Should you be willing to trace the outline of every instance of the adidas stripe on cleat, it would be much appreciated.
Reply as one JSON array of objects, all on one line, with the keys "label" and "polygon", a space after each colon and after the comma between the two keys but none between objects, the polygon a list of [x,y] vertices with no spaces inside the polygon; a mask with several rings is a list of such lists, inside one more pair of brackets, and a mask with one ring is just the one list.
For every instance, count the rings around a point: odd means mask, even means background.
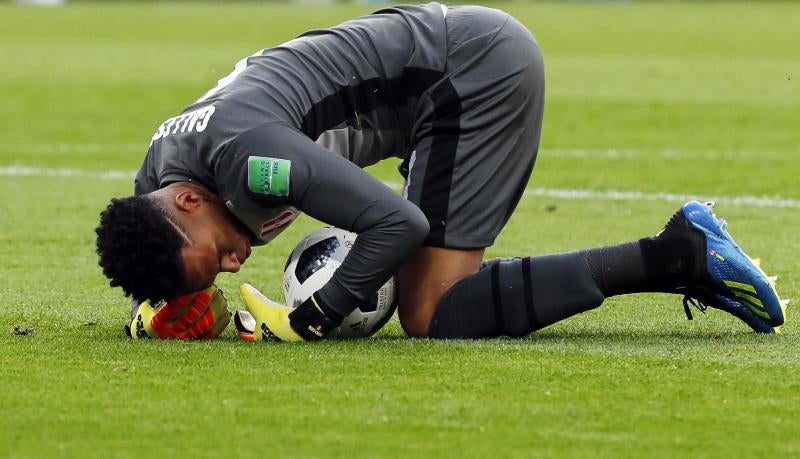
[{"label": "adidas stripe on cleat", "polygon": [[761,333],[776,333],[785,320],[785,310],[788,300],[780,300],[775,287],[776,277],[770,277],[760,268],[760,260],[750,258],[736,243],[726,229],[727,224],[724,219],[717,219],[712,211],[714,203],[703,203],[692,201],[685,204],[678,213],[694,228],[704,234],[706,245],[706,279],[696,285],[691,285],[685,289],[684,307],[688,318],[692,318],[689,309],[690,303],[702,311],[708,306],[728,312],[746,323],[754,330]]}]

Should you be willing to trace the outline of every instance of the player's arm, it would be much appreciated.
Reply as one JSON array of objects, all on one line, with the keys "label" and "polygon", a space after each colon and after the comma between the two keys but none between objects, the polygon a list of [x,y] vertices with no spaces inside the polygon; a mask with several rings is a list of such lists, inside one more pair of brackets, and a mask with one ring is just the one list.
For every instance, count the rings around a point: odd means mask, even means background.
[{"label": "player's arm", "polygon": [[[238,138],[231,154],[241,155],[240,162],[251,156],[267,157],[282,161],[288,172],[288,186],[285,191],[259,189],[256,184],[248,182],[248,193],[253,201],[267,207],[289,204],[323,222],[358,234],[355,244],[342,264],[327,284],[312,296],[307,303],[291,312],[279,312],[281,317],[286,316],[291,329],[303,339],[316,339],[336,327],[344,317],[374,294],[413,253],[427,234],[428,224],[424,214],[415,206],[349,161],[311,141],[301,133],[281,125],[268,125],[251,130]],[[245,288],[240,294],[247,305],[258,304],[254,316],[263,315],[270,307]],[[234,177],[217,178],[218,183],[233,183]],[[240,176],[236,181],[241,184],[246,177]],[[271,329],[282,340],[287,340]],[[238,174],[247,173],[240,168]]]}]

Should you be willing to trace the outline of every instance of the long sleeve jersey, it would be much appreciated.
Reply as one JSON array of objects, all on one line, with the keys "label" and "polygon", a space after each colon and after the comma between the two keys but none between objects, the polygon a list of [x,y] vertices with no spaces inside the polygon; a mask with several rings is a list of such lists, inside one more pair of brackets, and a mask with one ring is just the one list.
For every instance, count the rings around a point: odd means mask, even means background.
[{"label": "long sleeve jersey", "polygon": [[420,112],[430,108],[429,90],[443,77],[446,59],[445,8],[437,3],[418,6],[397,6],[326,29],[311,31],[278,47],[264,49],[240,61],[231,74],[177,116],[167,119],[156,131],[135,182],[135,194],[149,193],[176,181],[196,182],[223,198],[229,211],[251,231],[253,245],[267,244],[303,212],[319,220],[359,234],[356,244],[328,284],[318,294],[329,305],[357,307],[391,276],[425,236],[428,222],[420,210],[360,169],[388,157],[407,157],[417,131]]}]

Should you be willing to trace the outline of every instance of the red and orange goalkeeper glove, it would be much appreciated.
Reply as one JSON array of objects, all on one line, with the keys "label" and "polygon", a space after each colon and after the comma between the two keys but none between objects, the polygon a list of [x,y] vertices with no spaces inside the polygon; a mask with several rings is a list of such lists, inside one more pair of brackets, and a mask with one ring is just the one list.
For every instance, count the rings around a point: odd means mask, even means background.
[{"label": "red and orange goalkeeper glove", "polygon": [[167,302],[161,301],[153,306],[150,301],[145,301],[139,304],[133,312],[131,323],[125,326],[126,334],[134,339],[147,338],[170,339],[212,339],[220,335],[230,322],[231,315],[227,308],[227,301],[221,290],[212,285],[205,290],[185,295]]}]

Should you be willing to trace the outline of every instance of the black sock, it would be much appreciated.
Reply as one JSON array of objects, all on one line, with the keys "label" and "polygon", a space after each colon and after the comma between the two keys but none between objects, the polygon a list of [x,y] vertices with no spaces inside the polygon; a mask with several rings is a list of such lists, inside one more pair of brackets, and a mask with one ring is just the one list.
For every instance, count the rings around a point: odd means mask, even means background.
[{"label": "black sock", "polygon": [[640,244],[639,242],[630,242],[614,246],[596,248],[580,251],[581,256],[586,260],[593,278],[604,297],[640,291],[640,287],[647,283],[648,278]]},{"label": "black sock", "polygon": [[522,336],[579,313],[598,307],[605,298],[597,286],[584,258],[578,251],[562,254],[505,260],[491,260],[478,272],[454,285],[440,300],[430,325],[428,335],[433,338],[479,338],[502,336]]},{"label": "black sock", "polygon": [[705,281],[705,237],[693,227],[679,210],[670,220],[658,236],[617,245],[543,257],[494,259],[482,262],[480,271],[454,285],[440,300],[429,327],[428,336],[435,338],[478,338],[504,335],[521,336],[574,315],[599,306],[606,297],[623,294],[645,292],[676,292],[679,288]]},{"label": "black sock", "polygon": [[675,292],[678,288],[699,282],[704,275],[705,257],[705,239],[700,232],[692,228],[680,211],[674,215],[661,234],[655,237],[643,238],[638,241],[612,246],[581,251],[589,266],[593,277],[605,297],[629,293],[652,292]]}]

